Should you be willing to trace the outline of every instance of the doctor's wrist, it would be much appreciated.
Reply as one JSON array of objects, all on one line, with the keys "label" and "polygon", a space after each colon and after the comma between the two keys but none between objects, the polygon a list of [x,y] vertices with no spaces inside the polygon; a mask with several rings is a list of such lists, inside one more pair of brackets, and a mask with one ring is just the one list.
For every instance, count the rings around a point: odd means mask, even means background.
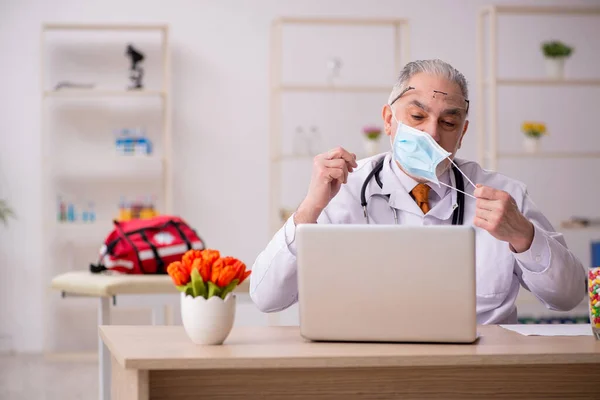
[{"label": "doctor's wrist", "polygon": [[516,253],[522,253],[530,249],[534,238],[534,232],[535,230],[533,224],[528,220],[526,227],[522,230],[520,235],[509,242],[512,250]]},{"label": "doctor's wrist", "polygon": [[300,205],[297,210],[294,214],[294,221],[295,225],[302,224],[310,224],[317,223],[317,220],[323,210],[323,209],[318,207],[312,206],[303,202]]}]

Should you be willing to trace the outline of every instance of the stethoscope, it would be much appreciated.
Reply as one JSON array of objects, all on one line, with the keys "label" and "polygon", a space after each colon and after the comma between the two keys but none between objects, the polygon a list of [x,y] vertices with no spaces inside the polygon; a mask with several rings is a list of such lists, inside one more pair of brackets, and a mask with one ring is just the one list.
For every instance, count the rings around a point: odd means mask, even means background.
[{"label": "stethoscope", "polygon": [[[454,208],[452,220],[452,225],[463,225],[464,209],[464,183],[462,174],[454,164],[452,168],[454,175],[457,193],[457,207]],[[370,223],[367,211],[366,189],[370,180],[374,178],[381,189],[384,188],[379,175],[382,170],[384,165],[385,157],[382,157],[377,163],[373,169],[366,178],[362,186],[360,195],[361,197],[361,207],[362,205],[365,220],[368,224]],[[398,224],[398,213],[396,209],[390,206],[394,214],[394,220],[395,224]],[[370,196],[377,196],[385,199],[389,202],[390,195],[378,194],[373,194]]]}]

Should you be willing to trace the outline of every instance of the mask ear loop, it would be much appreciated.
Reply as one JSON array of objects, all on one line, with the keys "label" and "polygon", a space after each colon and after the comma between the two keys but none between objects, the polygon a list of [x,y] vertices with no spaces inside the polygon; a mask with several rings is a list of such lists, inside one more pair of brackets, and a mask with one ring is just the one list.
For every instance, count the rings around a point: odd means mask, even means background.
[{"label": "mask ear loop", "polygon": [[[439,181],[439,185],[440,184],[456,191],[464,194],[474,199],[476,199],[476,197],[470,194],[463,191],[459,190],[456,188]],[[449,157],[448,159],[456,168],[466,179],[475,189],[477,187],[476,186],[462,171]]]},{"label": "mask ear loop", "polygon": [[470,194],[460,190],[450,185],[448,185],[440,181],[439,180],[439,184],[440,184],[456,191],[464,194],[465,195],[474,199],[476,199],[476,197]]},{"label": "mask ear loop", "polygon": [[452,159],[448,158],[449,160],[459,171],[473,187],[474,188],[476,188],[476,186],[462,171],[454,162]]}]

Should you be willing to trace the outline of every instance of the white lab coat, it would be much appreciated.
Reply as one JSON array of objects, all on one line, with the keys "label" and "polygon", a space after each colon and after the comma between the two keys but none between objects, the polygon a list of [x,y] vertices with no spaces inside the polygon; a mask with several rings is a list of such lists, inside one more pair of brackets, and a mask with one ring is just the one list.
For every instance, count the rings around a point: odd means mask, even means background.
[{"label": "white lab coat", "polygon": [[[534,225],[534,239],[529,250],[518,254],[511,251],[508,243],[497,240],[483,229],[476,228],[476,274],[477,320],[479,324],[513,323],[517,321],[516,299],[520,285],[529,290],[547,307],[554,310],[570,310],[581,302],[585,293],[585,270],[581,263],[568,249],[562,235],[557,233],[529,197],[524,184],[498,173],[487,171],[474,162],[456,159],[456,163],[471,181],[508,192],[515,200],[520,210]],[[276,234],[255,261],[250,278],[250,296],[259,309],[265,312],[276,312],[287,308],[298,301],[295,226],[292,216]],[[391,162],[391,154],[387,152],[383,170],[380,174],[383,188],[379,187],[375,179],[370,180],[366,193],[370,223],[394,224],[393,213],[390,206],[398,210],[398,224],[414,226],[451,224],[453,208],[457,203],[456,191],[448,189],[425,216],[401,182],[413,181]],[[319,217],[318,223],[357,224],[366,224],[360,202],[360,191],[367,175],[382,155],[360,160],[357,167],[348,177],[348,181]],[[464,213],[464,225],[472,225],[475,212],[475,199],[465,196]],[[389,202],[379,197],[369,197],[374,193],[390,194]],[[465,191],[472,194],[474,189],[465,179]],[[453,174],[449,173],[450,183],[454,186]]]}]

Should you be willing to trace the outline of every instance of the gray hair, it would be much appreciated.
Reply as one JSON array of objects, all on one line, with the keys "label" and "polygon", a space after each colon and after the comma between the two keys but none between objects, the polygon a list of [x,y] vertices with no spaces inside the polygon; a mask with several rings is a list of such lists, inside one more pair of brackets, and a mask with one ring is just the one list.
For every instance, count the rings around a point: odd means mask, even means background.
[{"label": "gray hair", "polygon": [[459,86],[463,96],[468,100],[468,85],[465,76],[449,64],[439,59],[434,59],[430,60],[418,60],[407,63],[402,70],[393,88],[388,100],[388,105],[406,88],[409,81],[413,76],[419,73],[426,73],[443,77],[456,84]]}]

